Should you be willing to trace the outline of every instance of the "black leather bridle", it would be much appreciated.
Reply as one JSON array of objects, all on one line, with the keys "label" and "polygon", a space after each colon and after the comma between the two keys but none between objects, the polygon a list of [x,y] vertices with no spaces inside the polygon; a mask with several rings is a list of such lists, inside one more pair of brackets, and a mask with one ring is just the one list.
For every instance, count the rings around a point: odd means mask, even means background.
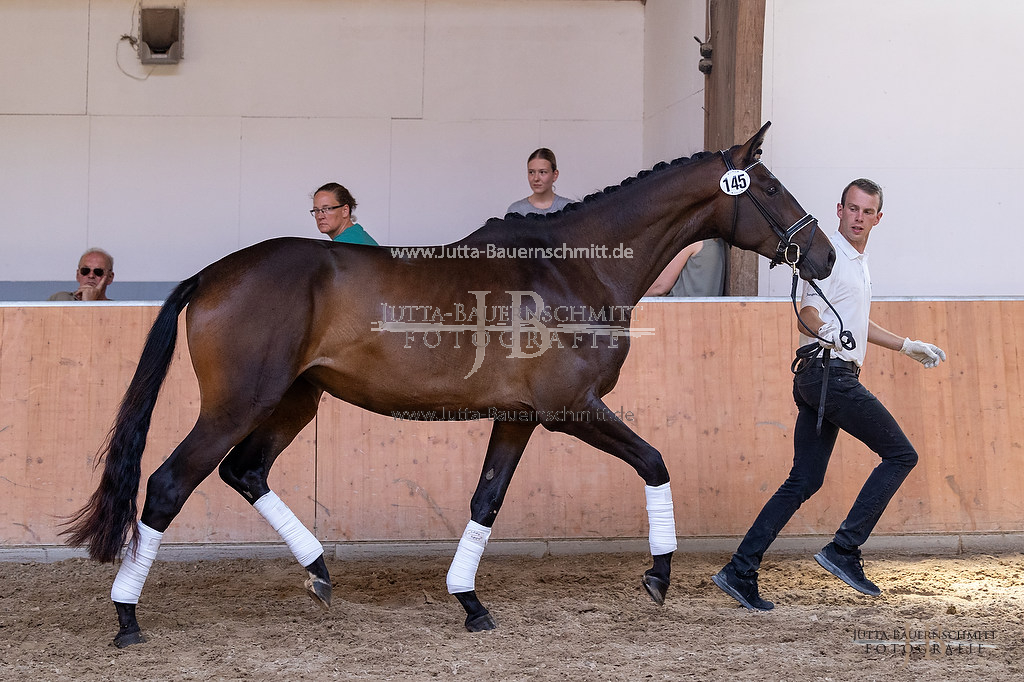
[{"label": "black leather bridle", "polygon": [[[817,228],[817,222],[811,214],[806,214],[790,226],[786,228],[771,214],[757,197],[748,190],[735,195],[736,210],[734,210],[731,242],[734,242],[738,221],[738,204],[741,196],[748,196],[773,231],[780,239],[776,252],[770,262],[770,268],[783,263],[791,266],[796,272],[800,263],[806,255],[802,253],[800,247],[793,240],[796,234],[810,224],[812,228],[807,244],[808,252],[814,237],[814,232]],[[738,170],[733,164],[728,151],[722,150],[721,154],[728,171]],[[746,173],[756,166],[763,165],[760,159],[741,170]]]},{"label": "black leather bridle", "polygon": [[[806,330],[807,335],[819,340],[826,341],[807,326],[800,316],[796,299],[799,276],[799,266],[806,254],[801,252],[800,246],[793,241],[796,234],[805,227],[813,225],[806,245],[809,253],[818,221],[810,214],[806,214],[786,229],[748,189],[734,196],[736,201],[733,216],[732,237],[729,243],[734,243],[738,220],[740,197],[745,195],[750,199],[780,240],[777,250],[770,262],[771,268],[784,263],[790,266],[793,272],[791,299],[799,326]],[[816,430],[820,436],[823,419],[831,351],[814,341],[799,348],[791,367],[793,374],[801,373],[820,357],[823,368],[821,393],[818,410]],[[809,283],[835,315],[840,327],[840,343],[846,350],[852,350],[857,346],[851,331],[845,330],[839,313],[823,294],[812,278]],[[727,171],[737,170],[726,150],[721,152]],[[746,173],[757,165],[764,165],[758,160],[742,170]]]}]

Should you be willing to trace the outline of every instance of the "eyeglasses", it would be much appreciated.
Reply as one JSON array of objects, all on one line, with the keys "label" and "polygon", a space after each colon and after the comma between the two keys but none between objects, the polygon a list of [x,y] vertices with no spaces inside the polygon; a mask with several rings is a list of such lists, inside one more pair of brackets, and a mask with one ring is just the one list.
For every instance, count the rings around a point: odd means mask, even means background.
[{"label": "eyeglasses", "polygon": [[103,277],[106,272],[104,268],[96,268],[82,267],[78,270],[81,276],[89,276],[92,272],[98,277]]},{"label": "eyeglasses", "polygon": [[319,214],[325,214],[332,211],[340,208],[345,205],[337,205],[335,206],[326,207],[320,208],[315,208],[309,211],[311,215],[315,217]]}]

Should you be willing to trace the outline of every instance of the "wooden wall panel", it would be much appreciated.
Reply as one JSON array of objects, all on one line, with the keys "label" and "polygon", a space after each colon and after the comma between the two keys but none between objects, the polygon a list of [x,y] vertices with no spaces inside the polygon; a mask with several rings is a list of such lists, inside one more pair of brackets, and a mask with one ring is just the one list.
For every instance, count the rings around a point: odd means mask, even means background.
[{"label": "wooden wall panel", "polygon": [[[657,330],[653,336],[635,338],[618,385],[605,401],[615,412],[631,413],[630,426],[664,454],[672,476],[678,533],[683,536],[740,535],[789,472],[794,414],[789,365],[797,334],[788,302],[727,300],[643,303],[633,325]],[[1024,301],[876,301],[872,316],[885,327],[942,345],[950,361],[931,371],[900,355],[871,346],[862,379],[896,416],[920,454],[920,461],[878,525],[877,533],[946,533],[1024,531],[1019,501],[1024,495],[1024,437],[1024,383],[1016,340],[1024,336]],[[0,308],[0,545],[57,544],[57,521],[83,504],[99,480],[91,465],[131,376],[156,308],[116,306]],[[490,422],[408,422],[369,413],[325,397],[318,417],[282,455],[271,476],[271,485],[323,541],[454,539],[462,533],[489,436]],[[495,526],[495,538],[585,538],[645,536],[643,483],[627,465],[574,439],[536,429]],[[277,536],[242,499],[213,476],[199,487],[167,534],[167,542],[230,542],[277,541]],[[841,435],[822,491],[797,512],[786,533],[828,533],[840,523],[877,458],[855,439]],[[199,392],[184,343],[180,345],[156,410],[143,465],[143,482],[190,430],[198,412]]]},{"label": "wooden wall panel", "polygon": [[[100,471],[92,465],[111,425],[123,394],[135,370],[145,337],[157,311],[156,307],[85,306],[0,308],[0,544],[59,544],[59,522],[83,505],[99,482]],[[243,499],[213,476],[198,487],[167,534],[167,542],[221,542],[278,540],[278,536]],[[182,323],[176,354],[155,411],[142,464],[141,507],[147,478],[190,430],[198,413],[198,386],[188,358]],[[286,450],[271,476],[271,484],[304,522],[314,523],[312,425]]]}]

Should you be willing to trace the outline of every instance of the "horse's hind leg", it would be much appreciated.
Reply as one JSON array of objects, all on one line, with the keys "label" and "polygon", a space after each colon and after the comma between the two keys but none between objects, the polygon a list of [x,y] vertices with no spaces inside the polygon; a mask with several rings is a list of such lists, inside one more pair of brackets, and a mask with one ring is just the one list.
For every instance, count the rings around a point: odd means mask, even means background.
[{"label": "horse's hind leg", "polygon": [[288,390],[270,417],[231,450],[219,467],[220,477],[247,500],[280,535],[301,565],[307,570],[308,576],[305,586],[310,596],[325,610],[330,607],[332,589],[329,573],[323,556],[323,547],[315,537],[269,487],[267,479],[271,468],[277,457],[316,414],[322,391],[300,377]]},{"label": "horse's hind leg", "polygon": [[226,428],[201,415],[195,427],[149,479],[144,507],[111,589],[111,597],[118,614],[119,630],[113,642],[119,648],[145,641],[135,615],[135,608],[165,531],[195,487],[210,474],[233,443],[241,434]]},{"label": "horse's hind leg", "polygon": [[655,603],[662,606],[669,585],[672,555],[677,546],[673,508],[668,472],[660,453],[635,433],[598,399],[594,399],[580,414],[588,415],[592,421],[572,420],[544,423],[550,430],[564,432],[621,459],[633,467],[644,480],[649,524],[649,542],[654,564],[644,575],[642,584]]},{"label": "horse's hind leg", "polygon": [[470,632],[494,629],[497,625],[488,610],[480,603],[475,591],[475,578],[479,562],[490,534],[491,527],[502,504],[513,474],[536,424],[531,422],[495,422],[492,431],[480,479],[471,502],[471,518],[460,541],[446,579],[448,591],[458,599],[468,614],[464,625]]}]

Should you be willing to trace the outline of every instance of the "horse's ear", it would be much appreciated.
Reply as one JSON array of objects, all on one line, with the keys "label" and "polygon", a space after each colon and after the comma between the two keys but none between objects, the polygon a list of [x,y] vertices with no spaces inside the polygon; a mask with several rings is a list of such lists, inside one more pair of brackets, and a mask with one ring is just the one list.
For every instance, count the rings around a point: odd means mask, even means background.
[{"label": "horse's ear", "polygon": [[743,160],[743,167],[748,166],[759,158],[763,142],[767,131],[771,124],[768,120],[755,135],[742,146],[741,151],[741,157]]}]

